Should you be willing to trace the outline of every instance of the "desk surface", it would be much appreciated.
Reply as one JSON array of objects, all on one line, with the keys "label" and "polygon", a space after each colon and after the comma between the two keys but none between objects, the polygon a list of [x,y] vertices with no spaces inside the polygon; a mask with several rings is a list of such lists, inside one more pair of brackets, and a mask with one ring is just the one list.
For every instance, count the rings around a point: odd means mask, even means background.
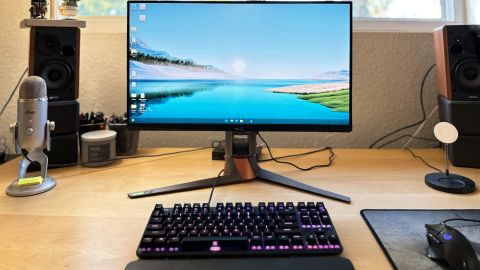
[{"label": "desk surface", "polygon": [[[57,187],[46,193],[28,198],[12,198],[5,195],[4,190],[17,174],[17,161],[12,161],[0,166],[0,258],[0,269],[124,269],[127,263],[136,259],[135,251],[151,211],[155,203],[171,206],[177,202],[204,202],[208,200],[209,189],[132,200],[127,198],[127,192],[135,191],[215,176],[222,167],[223,161],[211,161],[209,149],[192,153],[152,158],[133,159],[118,161],[109,166],[96,168],[74,167],[50,170],[49,174],[58,180]],[[365,208],[389,208],[470,209],[479,207],[480,201],[477,192],[467,195],[457,195],[442,193],[428,188],[424,183],[424,175],[432,171],[419,160],[414,158],[404,150],[335,149],[336,156],[333,167],[318,169],[308,172],[300,172],[289,166],[270,162],[262,163],[262,167],[317,187],[351,196],[353,203],[347,204],[257,181],[238,185],[217,187],[212,202],[307,201],[324,201],[330,213],[345,248],[343,255],[351,260],[357,269],[390,269],[390,265],[358,212]],[[439,149],[423,149],[414,151],[436,166],[443,168],[443,152]],[[327,153],[319,153],[290,160],[305,166],[327,161]],[[452,168],[451,172],[462,174],[474,180],[479,185],[480,169]],[[274,149],[274,155],[282,155],[306,151],[301,149]],[[180,149],[148,149],[138,154],[147,154],[172,152]]]}]

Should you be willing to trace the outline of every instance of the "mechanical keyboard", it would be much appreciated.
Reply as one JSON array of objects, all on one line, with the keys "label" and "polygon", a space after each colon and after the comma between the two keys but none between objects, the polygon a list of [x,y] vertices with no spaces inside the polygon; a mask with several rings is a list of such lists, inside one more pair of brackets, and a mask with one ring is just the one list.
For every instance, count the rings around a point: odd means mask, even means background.
[{"label": "mechanical keyboard", "polygon": [[150,218],[137,250],[137,255],[141,258],[146,258],[208,256],[258,256],[281,255],[323,255],[340,254],[343,249],[330,217],[323,203],[319,202],[315,203],[311,202],[306,203],[300,202],[296,205],[291,202],[266,203],[260,202],[256,207],[248,203],[217,203],[216,207],[211,207],[206,203],[202,204],[196,203],[175,204],[173,208],[164,208],[161,204],[157,204],[153,210]]}]

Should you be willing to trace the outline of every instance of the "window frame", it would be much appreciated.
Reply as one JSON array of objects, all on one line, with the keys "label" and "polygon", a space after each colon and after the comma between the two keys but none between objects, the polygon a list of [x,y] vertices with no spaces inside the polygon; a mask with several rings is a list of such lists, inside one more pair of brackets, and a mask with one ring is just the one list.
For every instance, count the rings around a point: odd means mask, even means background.
[{"label": "window frame", "polygon": [[[443,20],[413,19],[400,19],[353,18],[353,31],[356,32],[432,32],[432,30],[446,24],[462,24],[466,23],[466,1],[470,0],[453,0],[453,3],[447,0],[440,0],[444,2],[444,12],[446,12],[447,21]],[[127,20],[126,16],[79,16],[78,19],[87,21],[87,27],[81,30],[87,33],[126,33],[127,29]],[[453,6],[454,13],[449,13],[452,9]],[[448,18],[454,18],[454,20],[448,20]]]},{"label": "window frame", "polygon": [[356,32],[432,32],[432,30],[446,24],[462,24],[466,23],[465,0],[453,0],[453,2],[442,0],[444,4],[444,10],[447,20],[414,19],[392,19],[360,18],[354,18],[353,23],[353,31]]}]

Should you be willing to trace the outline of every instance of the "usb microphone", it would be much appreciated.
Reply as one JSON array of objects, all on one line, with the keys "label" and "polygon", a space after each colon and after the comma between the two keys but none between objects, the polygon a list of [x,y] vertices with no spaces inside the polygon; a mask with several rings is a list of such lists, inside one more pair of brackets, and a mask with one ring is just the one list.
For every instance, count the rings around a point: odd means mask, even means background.
[{"label": "usb microphone", "polygon": [[[11,125],[10,129],[13,134],[13,140],[15,144],[15,149],[18,154],[22,153],[23,157],[19,163],[18,178],[7,187],[6,194],[12,196],[26,196],[38,194],[52,189],[56,184],[55,180],[47,175],[48,158],[43,151],[45,149],[50,150],[50,131],[55,130],[55,123],[48,121],[48,106],[47,87],[45,81],[40,77],[34,76],[30,76],[22,82],[17,103],[17,123]],[[28,166],[33,162],[38,162],[41,168],[39,176],[35,177],[35,181],[26,178],[26,173]]]}]

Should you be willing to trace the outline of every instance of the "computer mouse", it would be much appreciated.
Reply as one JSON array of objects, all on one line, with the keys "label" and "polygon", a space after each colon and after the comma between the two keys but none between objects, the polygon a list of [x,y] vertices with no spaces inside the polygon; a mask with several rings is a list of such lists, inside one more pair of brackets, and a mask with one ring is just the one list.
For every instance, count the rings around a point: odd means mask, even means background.
[{"label": "computer mouse", "polygon": [[428,242],[427,255],[430,259],[437,260],[444,260],[452,270],[479,270],[479,263],[477,259],[477,256],[470,242],[464,235],[454,228],[443,224],[426,224],[427,235],[426,233]]}]

